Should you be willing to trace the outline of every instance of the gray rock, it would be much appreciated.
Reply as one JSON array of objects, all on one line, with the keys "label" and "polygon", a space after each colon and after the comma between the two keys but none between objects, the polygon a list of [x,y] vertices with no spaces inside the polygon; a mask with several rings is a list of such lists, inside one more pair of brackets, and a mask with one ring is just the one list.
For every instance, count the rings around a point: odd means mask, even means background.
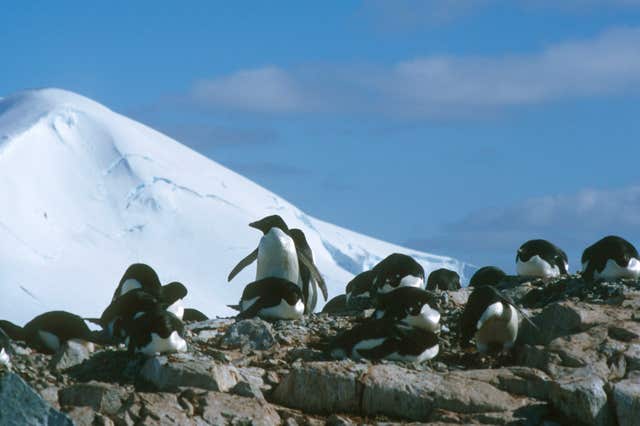
[{"label": "gray rock", "polygon": [[120,409],[123,401],[128,396],[125,390],[117,386],[105,383],[92,382],[73,385],[59,391],[59,401],[62,406],[79,406],[90,407],[95,411],[110,415],[117,413]]},{"label": "gray rock", "polygon": [[488,383],[497,388],[512,394],[532,397],[540,400],[544,400],[548,399],[550,385],[552,381],[550,377],[542,371],[536,369],[524,367],[509,367],[507,368],[470,370],[459,372],[453,372],[449,375],[456,376],[468,380],[480,381]]},{"label": "gray rock", "polygon": [[210,390],[227,391],[237,384],[240,379],[240,374],[234,366],[214,362],[206,358],[195,358],[189,354],[172,355],[170,362],[167,356],[152,357],[146,361],[140,373],[140,377],[146,382],[151,384],[160,391],[173,391],[180,387],[195,387]]},{"label": "gray rock", "polygon": [[202,417],[206,423],[215,425],[230,424],[237,425],[246,424],[250,424],[254,426],[267,426],[276,425],[281,423],[281,419],[274,407],[265,402],[239,396],[226,394],[215,392],[208,392],[200,398],[200,406],[202,410]]},{"label": "gray rock", "polygon": [[246,381],[240,381],[232,388],[231,388],[230,392],[236,395],[251,398],[255,398],[261,400],[265,400],[264,396],[259,386],[253,383]]},{"label": "gray rock", "polygon": [[339,412],[358,413],[360,408],[360,400],[362,389],[358,379],[366,370],[366,366],[362,364],[356,364],[351,360],[335,362],[314,362],[298,366],[292,369],[290,373],[282,379],[272,395],[273,400],[277,403],[288,407],[297,408],[310,413],[334,413]]},{"label": "gray rock", "polygon": [[90,358],[91,354],[85,345],[72,341],[66,341],[63,345],[51,360],[50,367],[55,370],[62,371],[80,364]]},{"label": "gray rock", "polygon": [[604,389],[605,382],[600,377],[592,377],[579,380],[573,380],[562,382],[552,382],[550,390],[550,399],[553,405],[569,418],[574,419],[583,423],[594,425],[614,425],[614,420],[607,399],[607,395]]},{"label": "gray rock", "polygon": [[640,370],[640,344],[630,344],[624,355],[626,359],[627,363],[627,368],[632,371],[635,370]]},{"label": "gray rock", "polygon": [[528,403],[527,398],[516,398],[485,382],[469,379],[456,374],[442,375],[408,370],[396,365],[377,365],[370,368],[362,380],[364,388],[362,399],[362,413],[368,415],[380,414],[426,422],[434,409],[463,413],[498,412],[513,411]]},{"label": "gray rock", "polygon": [[633,379],[625,380],[617,383],[613,389],[613,397],[617,419],[619,426],[630,426],[638,424],[640,417],[640,377],[636,377]]},{"label": "gray rock", "polygon": [[93,426],[96,414],[94,410],[89,407],[84,406],[82,407],[73,407],[66,413],[73,421],[76,426]]},{"label": "gray rock", "polygon": [[258,350],[265,350],[273,347],[276,343],[272,327],[268,322],[258,318],[253,318],[236,322],[228,328],[222,339],[222,344],[231,348],[238,348]]},{"label": "gray rock", "polygon": [[31,425],[66,426],[73,426],[72,420],[67,416],[54,409],[41,398],[39,394],[28,385],[17,375],[13,373],[7,372],[0,377],[0,424],[5,425],[10,425],[14,424],[27,426]]},{"label": "gray rock", "polygon": [[205,424],[199,419],[190,418],[179,403],[176,395],[167,393],[137,393],[135,400],[134,405],[130,411],[135,418],[131,424],[156,425],[179,425],[192,426]]},{"label": "gray rock", "polygon": [[193,323],[185,325],[186,329],[196,333],[202,330],[222,330],[233,324],[236,321],[232,318],[218,318],[216,319],[210,319],[206,321],[198,322]]},{"label": "gray rock", "polygon": [[603,307],[599,305],[580,303],[566,301],[551,304],[545,307],[542,312],[533,318],[539,330],[535,330],[529,323],[524,322],[518,337],[519,342],[534,345],[539,344],[546,345],[556,338],[582,332],[597,324],[606,324],[610,319]]}]

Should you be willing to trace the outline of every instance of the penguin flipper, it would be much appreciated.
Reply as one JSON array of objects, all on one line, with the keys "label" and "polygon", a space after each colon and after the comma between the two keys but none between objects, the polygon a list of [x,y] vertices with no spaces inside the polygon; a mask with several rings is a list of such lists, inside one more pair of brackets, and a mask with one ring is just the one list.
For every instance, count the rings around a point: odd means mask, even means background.
[{"label": "penguin flipper", "polygon": [[247,266],[254,262],[258,257],[258,248],[257,248],[240,261],[233,269],[230,273],[228,277],[228,281],[230,281],[241,271]]},{"label": "penguin flipper", "polygon": [[307,256],[304,253],[298,252],[298,257],[300,261],[309,271],[313,280],[315,285],[319,286],[322,292],[325,302],[328,297],[328,293],[327,289],[326,284],[319,271],[313,261]]},{"label": "penguin flipper", "polygon": [[228,305],[226,306],[232,309],[237,311],[241,311],[241,309],[240,305]]}]

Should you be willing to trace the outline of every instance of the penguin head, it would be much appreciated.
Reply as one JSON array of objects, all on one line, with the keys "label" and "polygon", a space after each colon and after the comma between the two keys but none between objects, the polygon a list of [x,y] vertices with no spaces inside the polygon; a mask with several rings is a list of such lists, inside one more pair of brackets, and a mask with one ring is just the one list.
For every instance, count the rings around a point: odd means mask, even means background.
[{"label": "penguin head", "polygon": [[141,263],[137,263],[129,266],[120,281],[119,288],[121,292],[115,296],[118,297],[128,292],[137,288],[141,288],[153,294],[159,291],[161,284],[157,274],[149,265]]},{"label": "penguin head", "polygon": [[257,221],[250,223],[249,226],[259,230],[263,232],[264,234],[268,233],[270,229],[274,228],[278,228],[288,234],[289,233],[289,229],[283,219],[278,215],[272,215],[263,218]]},{"label": "penguin head", "polygon": [[424,268],[410,256],[397,253],[390,255],[375,266],[373,270],[375,274],[373,283],[376,290],[380,292],[387,292],[394,288],[405,286],[423,288],[424,284]]},{"label": "penguin head", "polygon": [[161,287],[161,298],[162,302],[170,305],[177,301],[177,300],[185,298],[188,293],[188,291],[182,283],[178,282],[172,282],[168,284]]},{"label": "penguin head", "polygon": [[493,286],[498,284],[507,277],[506,273],[499,268],[492,266],[486,266],[481,268],[472,276],[470,280],[469,287],[479,287],[489,285]]}]

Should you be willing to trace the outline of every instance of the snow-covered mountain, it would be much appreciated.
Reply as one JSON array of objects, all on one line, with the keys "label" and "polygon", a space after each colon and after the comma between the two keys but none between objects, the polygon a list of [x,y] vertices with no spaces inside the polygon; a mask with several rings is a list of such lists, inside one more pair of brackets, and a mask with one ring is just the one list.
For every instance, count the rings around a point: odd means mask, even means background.
[{"label": "snow-covered mountain", "polygon": [[0,290],[0,317],[21,323],[46,310],[63,309],[87,316],[99,315],[108,302],[121,275],[131,262],[144,262],[154,266],[164,283],[175,279],[185,283],[189,289],[187,304],[212,316],[232,313],[225,305],[237,302],[244,286],[255,275],[255,266],[248,268],[231,283],[226,282],[226,275],[238,261],[256,247],[261,233],[246,224],[268,214],[280,214],[290,226],[304,229],[329,288],[330,297],[343,292],[345,284],[353,274],[370,267],[386,255],[397,251],[412,255],[423,264],[427,272],[441,266],[463,272],[464,264],[454,259],[418,252],[374,239],[313,218],[275,194],[154,130],[116,113],[85,97],[59,89],[46,89],[20,93],[0,99]]}]

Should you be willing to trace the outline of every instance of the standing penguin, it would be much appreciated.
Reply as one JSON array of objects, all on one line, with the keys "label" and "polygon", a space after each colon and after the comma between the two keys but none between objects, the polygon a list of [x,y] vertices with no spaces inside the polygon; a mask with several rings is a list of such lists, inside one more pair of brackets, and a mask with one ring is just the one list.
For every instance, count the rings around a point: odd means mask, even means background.
[{"label": "standing penguin", "polygon": [[[300,256],[298,256],[299,264],[299,276],[298,285],[301,287],[305,304],[305,314],[313,313],[317,304],[317,284],[314,280],[308,267],[300,260]],[[301,253],[314,263],[313,253],[302,230],[296,228],[290,229],[290,235],[293,240],[296,247],[297,253]]]},{"label": "standing penguin", "polygon": [[406,286],[419,288],[423,289],[425,276],[423,267],[411,257],[405,254],[393,253],[378,263],[373,269],[374,276],[373,281],[373,286],[376,293],[387,293],[397,288]]},{"label": "standing penguin", "polygon": [[513,304],[491,285],[482,285],[475,288],[469,297],[462,316],[460,326],[460,333],[463,347],[467,345],[471,338],[475,336],[477,350],[482,353],[486,353],[494,345],[498,345],[500,350],[507,350],[512,348],[517,338],[519,321],[518,316],[518,311]]},{"label": "standing penguin", "polygon": [[582,275],[587,280],[611,279],[626,278],[636,278],[640,277],[640,257],[636,248],[629,241],[617,236],[607,236],[585,249],[582,256]]},{"label": "standing penguin", "polygon": [[271,215],[248,225],[263,232],[263,236],[257,248],[237,264],[228,276],[229,282],[243,269],[257,259],[256,280],[271,277],[281,278],[294,283],[303,284],[300,274],[300,265],[304,266],[309,273],[308,283],[313,290],[309,289],[308,294],[311,295],[318,292],[316,286],[319,286],[326,301],[328,295],[325,283],[313,261],[303,251],[299,251],[287,225],[279,215]]},{"label": "standing penguin", "polygon": [[568,258],[565,252],[558,247],[548,241],[541,239],[536,239],[525,242],[518,250],[516,257],[516,268],[518,276],[525,276],[547,278],[557,277],[568,273]]}]

